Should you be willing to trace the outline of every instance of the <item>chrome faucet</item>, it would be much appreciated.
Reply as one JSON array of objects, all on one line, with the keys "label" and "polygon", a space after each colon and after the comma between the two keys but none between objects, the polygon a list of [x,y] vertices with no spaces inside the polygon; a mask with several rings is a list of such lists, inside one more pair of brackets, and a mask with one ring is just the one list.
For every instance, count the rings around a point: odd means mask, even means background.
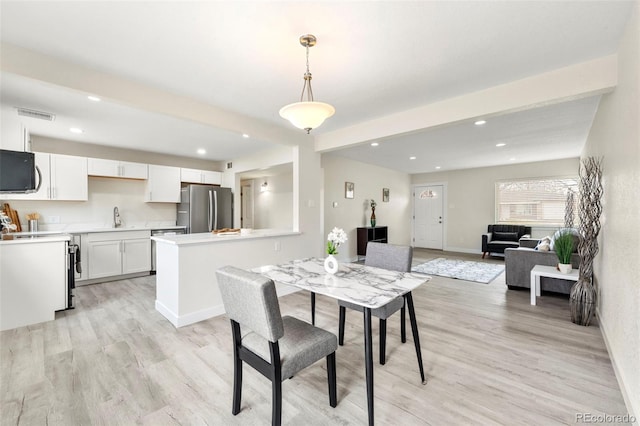
[{"label": "chrome faucet", "polygon": [[116,228],[122,225],[122,224],[118,208],[119,207],[115,206],[113,212],[113,219],[114,227]]}]

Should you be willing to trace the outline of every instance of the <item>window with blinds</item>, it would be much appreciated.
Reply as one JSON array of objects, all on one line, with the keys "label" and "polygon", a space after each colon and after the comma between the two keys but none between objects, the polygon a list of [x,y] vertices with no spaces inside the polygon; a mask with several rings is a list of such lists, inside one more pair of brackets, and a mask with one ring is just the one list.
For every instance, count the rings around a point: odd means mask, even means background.
[{"label": "window with blinds", "polygon": [[574,202],[573,211],[575,216],[577,209],[578,177],[564,177],[562,178],[544,178],[504,181],[498,181],[495,185],[495,197],[496,223],[526,224],[531,225],[563,226],[565,221],[565,214],[568,191],[574,191]]}]

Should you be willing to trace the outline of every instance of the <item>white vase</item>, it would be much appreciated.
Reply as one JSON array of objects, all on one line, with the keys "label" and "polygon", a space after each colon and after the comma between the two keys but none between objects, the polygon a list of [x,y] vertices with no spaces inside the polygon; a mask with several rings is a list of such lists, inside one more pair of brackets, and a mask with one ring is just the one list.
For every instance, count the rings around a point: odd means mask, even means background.
[{"label": "white vase", "polygon": [[337,259],[332,255],[328,255],[325,259],[324,263],[324,267],[327,273],[331,274],[335,274],[338,271],[339,267]]},{"label": "white vase", "polygon": [[561,274],[568,274],[572,272],[572,264],[566,264],[558,263],[558,268]]}]

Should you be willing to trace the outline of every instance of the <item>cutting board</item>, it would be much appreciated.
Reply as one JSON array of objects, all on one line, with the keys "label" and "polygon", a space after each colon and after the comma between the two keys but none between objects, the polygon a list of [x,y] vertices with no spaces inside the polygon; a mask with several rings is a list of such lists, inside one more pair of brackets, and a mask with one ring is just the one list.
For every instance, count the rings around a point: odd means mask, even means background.
[{"label": "cutting board", "polygon": [[4,205],[4,209],[3,209],[6,215],[10,218],[12,223],[16,225],[16,232],[21,232],[22,230],[19,217],[18,212],[10,207],[9,203],[5,203]]}]

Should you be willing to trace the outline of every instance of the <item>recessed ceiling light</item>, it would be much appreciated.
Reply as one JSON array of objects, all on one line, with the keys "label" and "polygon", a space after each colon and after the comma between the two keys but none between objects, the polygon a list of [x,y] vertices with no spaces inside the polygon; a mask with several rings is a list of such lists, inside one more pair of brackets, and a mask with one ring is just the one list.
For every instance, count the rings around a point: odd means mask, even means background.
[{"label": "recessed ceiling light", "polygon": [[509,161],[514,161],[517,159],[515,158],[510,158]]},{"label": "recessed ceiling light", "polygon": [[486,124],[486,120],[478,120],[477,122],[476,120],[474,124],[477,126],[480,126]]},{"label": "recessed ceiling light", "polygon": [[244,133],[243,135],[242,133],[242,137],[245,138],[249,138],[250,137],[249,134]]},{"label": "recessed ceiling light", "polygon": [[379,146],[379,143],[377,142],[373,142],[372,141],[371,146],[375,147]]},{"label": "recessed ceiling light", "polygon": [[417,158],[414,156],[409,157],[410,160],[414,160]]},{"label": "recessed ceiling light", "polygon": [[494,146],[498,147],[502,147],[506,145],[506,143],[499,143]]},{"label": "recessed ceiling light", "polygon": [[197,149],[197,153],[201,155],[202,155],[206,154],[206,150],[202,148],[198,148],[200,149]]},{"label": "recessed ceiling light", "polygon": [[99,97],[91,95],[87,96],[88,99],[95,102],[99,102],[102,100]]},{"label": "recessed ceiling light", "polygon": [[74,133],[79,134],[83,133],[83,130],[82,129],[73,127],[73,128],[68,129],[70,130],[70,132]]},{"label": "recessed ceiling light", "polygon": [[441,169],[441,166],[436,166],[435,169]]}]

